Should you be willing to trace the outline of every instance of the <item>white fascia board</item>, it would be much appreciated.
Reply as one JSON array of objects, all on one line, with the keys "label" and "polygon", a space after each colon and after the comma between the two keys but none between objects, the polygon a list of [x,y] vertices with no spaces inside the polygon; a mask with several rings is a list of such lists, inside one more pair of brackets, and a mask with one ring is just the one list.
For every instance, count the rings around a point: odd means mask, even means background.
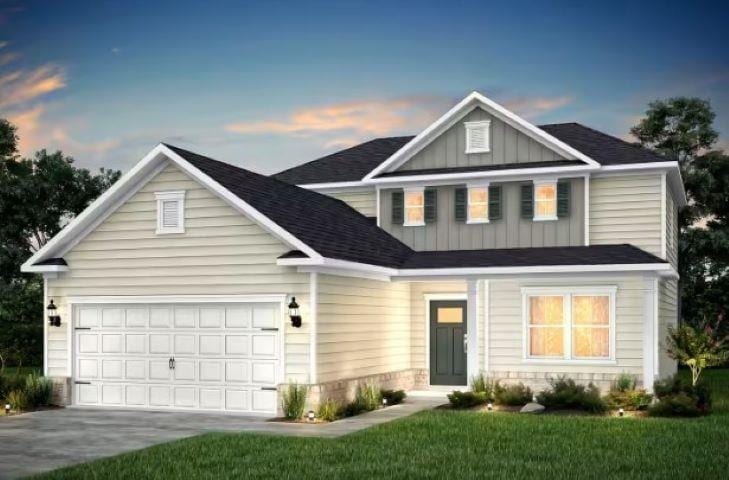
[{"label": "white fascia board", "polygon": [[276,303],[283,302],[286,298],[286,294],[256,294],[254,295],[172,295],[112,296],[79,296],[67,297],[66,301],[70,304],[142,304],[163,303],[167,304],[188,303]]},{"label": "white fascia board", "polygon": [[344,269],[352,271],[371,273],[383,276],[391,276],[397,273],[397,269],[369,264],[348,261],[323,257],[317,258],[282,258],[277,260],[277,265],[282,266],[311,267],[326,267],[330,269]]},{"label": "white fascia board", "polygon": [[323,183],[303,184],[297,185],[298,187],[310,190],[322,190],[343,189],[347,189],[361,187],[371,187],[371,185],[362,181],[351,181],[347,182],[337,182]]},{"label": "white fascia board", "polygon": [[455,181],[510,181],[531,180],[537,177],[546,175],[553,179],[557,177],[565,177],[598,171],[598,168],[587,165],[579,165],[577,166],[523,168],[494,171],[448,173],[421,175],[408,175],[384,177],[368,180],[368,183],[379,185],[392,185],[412,183],[419,184],[424,182],[430,185],[451,183]]},{"label": "white fascia board", "polygon": [[21,271],[29,273],[51,273],[66,272],[70,270],[67,265],[26,265],[25,264],[21,267]]},{"label": "white fascia board", "polygon": [[438,135],[451,126],[477,106],[481,106],[498,118],[513,127],[523,132],[533,139],[546,146],[554,149],[564,156],[582,160],[590,165],[599,167],[599,163],[581,152],[561,141],[500,105],[479,93],[474,91],[425,129],[386,160],[364,177],[365,181],[373,178],[382,172],[392,170],[401,165],[425,147]]},{"label": "white fascia board", "polygon": [[223,199],[241,213],[250,217],[270,233],[295,249],[302,251],[312,258],[320,258],[319,254],[311,248],[247,203],[235,195],[164,145],[160,143],[148,153],[143,159],[76,217],[60,232],[22,265],[21,271],[26,272],[38,271],[32,269],[34,263],[56,256],[61,256],[90,232],[90,228],[98,224],[99,220],[110,214],[120,202],[124,200],[144,183],[139,180],[148,180],[151,173],[156,172],[169,160],[215,194]]}]

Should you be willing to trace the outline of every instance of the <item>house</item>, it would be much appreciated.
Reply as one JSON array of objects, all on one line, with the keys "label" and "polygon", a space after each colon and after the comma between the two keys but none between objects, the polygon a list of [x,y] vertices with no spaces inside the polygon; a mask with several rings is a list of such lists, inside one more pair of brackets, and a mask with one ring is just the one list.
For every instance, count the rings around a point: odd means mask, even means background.
[{"label": "house", "polygon": [[551,377],[562,374],[605,388],[620,372],[634,373],[649,390],[654,380],[676,371],[663,346],[668,327],[677,323],[677,209],[687,202],[676,162],[576,123],[535,126],[475,91],[416,136],[377,139],[267,177],[169,145],[160,144],[22,266],[24,271],[43,273],[46,305],[52,301],[61,326],[45,325],[45,373],[56,379],[66,404],[101,407],[198,409],[273,414],[286,381],[312,385],[310,401],[345,397],[362,380],[411,391],[465,388],[477,372],[539,388]]}]

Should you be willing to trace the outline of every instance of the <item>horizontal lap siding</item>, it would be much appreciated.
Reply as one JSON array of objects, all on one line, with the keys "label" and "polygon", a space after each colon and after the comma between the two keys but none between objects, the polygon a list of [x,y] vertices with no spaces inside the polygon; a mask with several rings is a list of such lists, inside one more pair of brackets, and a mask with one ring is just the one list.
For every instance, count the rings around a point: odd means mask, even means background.
[{"label": "horizontal lap siding", "polygon": [[659,348],[659,367],[657,371],[659,378],[669,376],[675,373],[677,369],[677,363],[667,355],[666,348],[666,339],[668,335],[668,328],[677,326],[678,320],[678,281],[674,279],[660,281],[659,289],[659,330],[658,334]]},{"label": "horizontal lap siding", "polygon": [[410,321],[409,310],[410,288],[408,283],[387,282],[319,274],[318,280],[317,341],[317,382],[326,382],[409,369],[410,365]]},{"label": "horizontal lap siding", "polygon": [[[583,373],[614,374],[626,372],[642,376],[642,343],[644,298],[645,286],[643,278],[639,276],[627,277],[580,277],[573,281],[524,279],[493,279],[488,282],[488,318],[489,372],[514,372],[532,374],[579,374]],[[606,366],[590,365],[552,365],[528,363],[523,362],[523,346],[525,341],[523,329],[524,324],[521,287],[554,286],[560,285],[568,287],[594,285],[599,286],[617,286],[616,301],[616,355],[617,365]]]},{"label": "horizontal lap siding", "polygon": [[374,188],[366,190],[358,189],[354,189],[350,191],[339,191],[333,192],[321,191],[321,193],[339,200],[343,201],[363,215],[370,217],[374,217],[377,215],[376,198],[376,193]]},{"label": "horizontal lap siding", "polygon": [[[170,165],[142,188],[69,252],[64,257],[72,270],[59,278],[48,280],[49,295],[56,299],[65,320],[63,328],[49,328],[48,357],[49,375],[68,376],[68,346],[66,337],[71,317],[64,298],[69,296],[134,295],[201,295],[294,294],[302,307],[302,316],[308,313],[308,275],[295,272],[292,268],[276,266],[276,258],[291,249],[175,167]],[[185,234],[156,235],[156,203],[154,191],[185,190]],[[306,321],[300,330],[286,326],[286,378],[305,382],[308,378],[308,327]]]},{"label": "horizontal lap siding", "polygon": [[589,228],[591,245],[629,243],[656,255],[661,256],[661,193],[661,176],[657,174],[593,177],[590,182],[590,213]]}]

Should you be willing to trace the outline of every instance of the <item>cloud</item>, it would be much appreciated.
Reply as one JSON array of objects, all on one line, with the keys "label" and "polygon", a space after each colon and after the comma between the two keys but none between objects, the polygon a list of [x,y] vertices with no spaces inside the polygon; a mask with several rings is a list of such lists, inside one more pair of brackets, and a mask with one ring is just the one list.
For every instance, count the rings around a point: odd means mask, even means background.
[{"label": "cloud", "polygon": [[56,65],[48,64],[29,70],[16,70],[8,73],[0,74],[0,108],[8,108],[21,105],[30,102],[50,93],[63,88],[67,85],[64,70]]},{"label": "cloud", "polygon": [[314,134],[344,132],[349,132],[361,136],[384,135],[403,130],[411,131],[424,126],[425,122],[431,121],[442,107],[443,99],[439,97],[412,96],[385,100],[359,100],[298,109],[281,120],[268,120],[232,123],[225,126],[226,131],[241,134],[275,134],[307,137]]},{"label": "cloud", "polygon": [[526,119],[532,119],[566,106],[574,102],[574,98],[570,96],[560,96],[556,97],[519,97],[509,100],[504,103],[505,107],[515,112]]},{"label": "cloud", "polygon": [[115,55],[119,55],[122,51],[122,49],[118,47],[114,47],[110,49],[111,53]]},{"label": "cloud", "polygon": [[21,153],[25,153],[33,151],[39,147],[41,138],[40,137],[42,130],[40,127],[40,119],[45,110],[43,106],[37,105],[37,106],[24,110],[13,111],[8,114],[8,120],[18,127],[19,144],[18,146]]}]

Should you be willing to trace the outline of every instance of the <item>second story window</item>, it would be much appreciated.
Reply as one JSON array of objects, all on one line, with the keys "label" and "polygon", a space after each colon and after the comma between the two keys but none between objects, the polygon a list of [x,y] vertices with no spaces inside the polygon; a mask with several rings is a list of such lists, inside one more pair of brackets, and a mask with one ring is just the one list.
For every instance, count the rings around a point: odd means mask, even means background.
[{"label": "second story window", "polygon": [[165,192],[156,192],[155,195],[157,203],[157,224],[156,233],[161,234],[184,233],[184,203],[185,191],[167,191]]},{"label": "second story window", "polygon": [[555,181],[534,182],[534,220],[557,220],[557,182]]},{"label": "second story window", "polygon": [[484,184],[480,185],[468,186],[468,214],[467,223],[487,223],[489,220],[489,188],[488,184]]},{"label": "second story window", "polygon": [[421,226],[425,224],[424,208],[425,206],[425,197],[423,188],[417,189],[404,189],[404,226]]}]

